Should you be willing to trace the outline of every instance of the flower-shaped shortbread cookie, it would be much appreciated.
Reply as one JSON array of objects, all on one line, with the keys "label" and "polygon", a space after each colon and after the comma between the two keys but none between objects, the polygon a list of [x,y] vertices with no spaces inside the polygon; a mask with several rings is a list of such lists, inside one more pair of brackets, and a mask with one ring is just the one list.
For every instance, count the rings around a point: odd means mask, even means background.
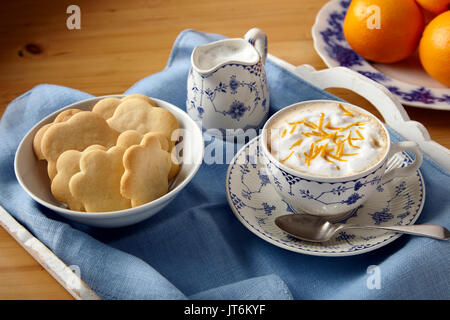
[{"label": "flower-shaped shortbread cookie", "polygon": [[151,100],[147,100],[139,96],[133,95],[134,96],[125,97],[119,105],[115,109],[113,116],[107,120],[108,124],[114,129],[120,132],[123,132],[127,130],[135,130],[144,135],[149,132],[159,132],[166,136],[171,142],[171,146],[173,147],[178,137],[174,137],[173,134],[176,134],[179,127],[178,122],[174,115],[169,111],[151,104]]},{"label": "flower-shaped shortbread cookie", "polygon": [[131,207],[130,200],[123,197],[120,192],[120,182],[124,169],[122,159],[124,150],[120,147],[114,146],[107,151],[99,150],[94,150],[83,154],[80,160],[80,172],[72,176],[69,183],[70,191],[74,198],[80,201],[88,212],[103,212],[121,210],[126,209]]},{"label": "flower-shaped shortbread cookie", "polygon": [[[128,146],[140,144],[144,136],[135,130],[128,130],[121,133],[117,141],[117,145],[128,145]],[[179,171],[179,164],[171,159],[171,168],[169,172],[168,179],[170,180],[176,176]],[[158,135],[162,149],[168,152],[170,151],[170,143],[166,136],[160,134]]]},{"label": "flower-shaped shortbread cookie", "polygon": [[62,153],[58,158],[56,165],[57,169],[57,173],[51,184],[51,191],[55,199],[68,205],[71,210],[80,211],[84,211],[85,209],[82,203],[73,196],[69,188],[69,182],[73,175],[79,172],[80,168],[79,164],[82,154],[94,150],[105,150],[105,146],[93,145],[87,148],[82,152],[75,150],[68,150]]},{"label": "flower-shaped shortbread cookie", "polygon": [[100,115],[106,120],[112,117],[116,108],[122,101],[121,99],[113,97],[108,97],[110,98],[106,98],[102,99],[95,104],[92,110],[92,112],[94,112]]},{"label": "flower-shaped shortbread cookie", "polygon": [[156,103],[149,97],[142,94],[130,94],[121,99],[113,97],[110,97],[102,99],[95,104],[92,111],[101,115],[106,120],[112,117],[116,109],[120,103],[129,99],[133,98],[137,98],[141,99],[145,101],[153,106],[157,107]]},{"label": "flower-shaped shortbread cookie", "polygon": [[49,127],[56,123],[67,121],[69,119],[75,114],[82,111],[83,110],[75,109],[68,109],[64,111],[63,111],[59,114],[56,117],[53,122],[45,125],[39,129],[34,138],[33,143],[33,148],[36,155],[39,160],[45,160],[43,153],[42,155],[41,146],[42,138]]},{"label": "flower-shaped shortbread cookie", "polygon": [[71,150],[75,150],[82,151],[89,146],[96,144],[104,146],[108,148],[115,145],[119,133],[108,125],[105,119],[95,113],[87,111],[83,111],[75,114],[69,120],[59,123],[55,123],[47,129],[42,138],[41,146],[41,150],[44,157],[48,162],[48,172],[50,179],[53,179],[57,172],[56,167],[56,162],[58,158],[64,151]]},{"label": "flower-shaped shortbread cookie", "polygon": [[132,208],[154,200],[162,196],[168,192],[168,178],[171,167],[171,158],[167,148],[164,144],[165,138],[160,133],[150,132],[145,135],[139,145],[132,146],[124,153],[123,160],[125,171],[121,180],[121,194],[125,197],[131,200]]}]

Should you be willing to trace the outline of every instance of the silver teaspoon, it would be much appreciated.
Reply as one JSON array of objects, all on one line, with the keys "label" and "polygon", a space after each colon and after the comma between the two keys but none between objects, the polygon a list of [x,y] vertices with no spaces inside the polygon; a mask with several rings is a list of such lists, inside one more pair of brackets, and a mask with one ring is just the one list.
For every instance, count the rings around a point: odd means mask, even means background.
[{"label": "silver teaspoon", "polygon": [[340,231],[347,229],[376,229],[392,231],[394,232],[429,237],[441,240],[449,240],[450,236],[450,232],[445,228],[441,226],[428,224],[403,226],[365,226],[350,224],[333,224],[321,217],[305,214],[288,214],[276,218],[275,223],[278,227],[295,238],[313,242],[323,242],[327,241],[335,234]]}]

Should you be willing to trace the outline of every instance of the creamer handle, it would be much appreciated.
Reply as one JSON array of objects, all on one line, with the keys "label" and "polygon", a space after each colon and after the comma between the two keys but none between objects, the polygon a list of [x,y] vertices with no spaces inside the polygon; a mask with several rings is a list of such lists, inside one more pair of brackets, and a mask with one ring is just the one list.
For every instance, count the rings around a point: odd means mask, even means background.
[{"label": "creamer handle", "polygon": [[267,37],[265,33],[260,29],[256,28],[252,28],[245,34],[244,39],[246,40],[253,45],[258,52],[261,58],[263,64],[265,63],[267,54]]}]

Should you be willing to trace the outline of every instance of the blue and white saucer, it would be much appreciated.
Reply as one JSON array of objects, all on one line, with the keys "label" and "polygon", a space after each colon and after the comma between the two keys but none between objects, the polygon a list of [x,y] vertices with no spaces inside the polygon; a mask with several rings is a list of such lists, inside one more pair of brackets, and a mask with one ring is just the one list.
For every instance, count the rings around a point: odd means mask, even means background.
[{"label": "blue and white saucer", "polygon": [[[349,230],[341,232],[332,239],[324,243],[316,243],[299,240],[287,234],[276,226],[274,222],[276,217],[294,212],[286,202],[280,198],[270,183],[260,158],[259,137],[256,137],[242,148],[231,161],[226,176],[226,194],[231,209],[242,224],[259,237],[272,244],[291,251],[312,255],[323,256],[348,256],[368,252],[381,247],[399,238],[401,234],[376,230]],[[333,221],[333,223],[343,223],[347,222],[364,225],[409,225],[414,223],[420,215],[425,199],[425,189],[422,175],[418,169],[415,175],[405,178],[399,178],[381,183],[375,193],[367,202],[355,209],[343,218]],[[407,153],[398,153],[388,163],[388,169],[403,166],[412,161]]]},{"label": "blue and white saucer", "polygon": [[450,110],[450,89],[429,76],[421,66],[417,53],[401,62],[390,64],[373,63],[366,60],[355,52],[349,45],[344,36],[342,27],[347,10],[351,0],[331,0],[324,5],[317,15],[312,31],[312,35],[315,49],[324,62],[330,67],[344,66],[353,70],[383,85],[391,91],[403,104],[418,107],[433,109]]}]

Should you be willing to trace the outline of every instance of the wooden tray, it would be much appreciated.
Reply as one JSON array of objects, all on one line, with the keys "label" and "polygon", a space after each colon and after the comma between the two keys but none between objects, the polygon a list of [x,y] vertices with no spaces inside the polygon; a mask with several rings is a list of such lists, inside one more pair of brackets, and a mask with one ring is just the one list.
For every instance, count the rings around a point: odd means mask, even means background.
[{"label": "wooden tray", "polygon": [[[406,111],[400,102],[385,87],[374,81],[367,78],[356,72],[346,68],[338,67],[317,71],[313,67],[308,65],[294,66],[274,56],[269,54],[268,59],[323,90],[330,88],[343,88],[351,90],[364,97],[375,106],[385,120],[386,124],[395,130],[406,139],[417,142],[423,151],[427,155],[448,171],[450,171],[450,150],[432,140],[426,128],[419,122],[411,121]],[[69,267],[19,223],[5,210],[0,205],[0,225],[40,264],[76,299],[89,300],[96,300],[101,298],[86,285],[77,274],[76,270]]]}]

